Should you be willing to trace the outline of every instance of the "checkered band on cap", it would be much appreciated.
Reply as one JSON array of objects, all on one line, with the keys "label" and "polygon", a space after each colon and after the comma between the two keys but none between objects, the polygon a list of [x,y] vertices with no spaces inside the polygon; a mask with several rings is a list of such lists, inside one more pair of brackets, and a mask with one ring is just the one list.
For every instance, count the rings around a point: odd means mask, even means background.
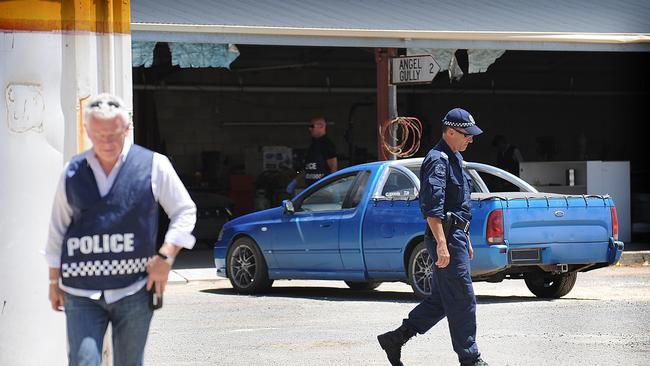
[{"label": "checkered band on cap", "polygon": [[142,258],[114,260],[100,260],[81,262],[63,263],[61,267],[61,274],[63,278],[91,276],[105,276],[116,275],[133,274],[145,272],[148,259],[146,256]]},{"label": "checkered band on cap", "polygon": [[443,124],[447,126],[465,128],[470,127],[475,125],[475,122],[473,118],[470,113],[464,112],[468,114],[465,116],[459,116],[464,120],[460,121],[454,121],[447,119],[447,115],[443,120]]},{"label": "checkered band on cap", "polygon": [[476,124],[472,122],[462,123],[457,123],[446,120],[443,120],[443,124],[447,126],[453,127],[457,127],[464,128],[470,127],[475,125]]}]

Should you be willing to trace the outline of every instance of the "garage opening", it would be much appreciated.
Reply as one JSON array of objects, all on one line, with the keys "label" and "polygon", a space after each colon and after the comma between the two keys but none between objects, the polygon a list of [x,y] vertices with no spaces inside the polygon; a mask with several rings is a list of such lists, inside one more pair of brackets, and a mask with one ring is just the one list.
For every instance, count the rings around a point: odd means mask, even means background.
[{"label": "garage opening", "polygon": [[[135,139],[138,143],[168,156],[196,201],[199,209],[199,220],[195,234],[208,245],[212,244],[230,212],[235,216],[278,205],[289,196],[285,188],[301,166],[310,139],[308,128],[311,117],[324,116],[328,121],[328,135],[336,147],[340,168],[377,159],[376,67],[373,47],[331,47],[236,45],[240,55],[226,68],[183,68],[171,65],[171,53],[166,43],[157,43],[152,67],[133,67]],[[650,223],[646,181],[650,174],[640,132],[636,133],[648,111],[643,102],[648,96],[648,53],[611,52],[507,51],[482,73],[467,74],[467,60],[462,51],[456,53],[463,76],[458,80],[446,72],[439,73],[430,85],[398,86],[398,115],[418,117],[424,124],[421,147],[416,156],[424,156],[439,137],[439,121],[446,111],[457,106],[469,109],[485,132],[464,155],[466,160],[496,164],[495,136],[501,135],[519,148],[525,161],[630,160],[632,223]]]}]

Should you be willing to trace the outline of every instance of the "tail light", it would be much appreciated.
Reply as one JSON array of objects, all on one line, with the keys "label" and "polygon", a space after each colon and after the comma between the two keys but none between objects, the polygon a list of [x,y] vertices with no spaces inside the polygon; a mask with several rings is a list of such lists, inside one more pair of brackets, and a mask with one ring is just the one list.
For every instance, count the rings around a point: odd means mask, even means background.
[{"label": "tail light", "polygon": [[618,226],[618,221],[616,209],[615,207],[611,207],[610,209],[612,225],[612,235],[615,240],[618,240],[618,231],[619,233]]},{"label": "tail light", "polygon": [[487,241],[490,244],[498,244],[504,242],[504,233],[503,212],[500,208],[491,212],[488,217],[486,233]]}]

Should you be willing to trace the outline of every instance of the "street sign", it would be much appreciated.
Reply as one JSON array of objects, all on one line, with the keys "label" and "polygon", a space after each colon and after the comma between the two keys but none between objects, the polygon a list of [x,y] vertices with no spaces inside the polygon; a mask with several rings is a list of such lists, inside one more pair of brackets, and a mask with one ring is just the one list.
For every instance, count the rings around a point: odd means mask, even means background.
[{"label": "street sign", "polygon": [[405,57],[392,58],[392,77],[391,84],[410,84],[427,83],[431,82],[439,71],[440,67],[431,55],[418,55]]}]

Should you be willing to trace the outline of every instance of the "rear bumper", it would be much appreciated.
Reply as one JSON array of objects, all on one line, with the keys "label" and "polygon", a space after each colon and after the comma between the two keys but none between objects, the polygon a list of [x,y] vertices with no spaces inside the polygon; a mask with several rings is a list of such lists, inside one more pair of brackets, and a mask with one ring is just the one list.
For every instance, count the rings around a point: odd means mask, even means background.
[{"label": "rear bumper", "polygon": [[485,248],[475,248],[475,254],[474,258],[471,262],[472,277],[488,276],[494,273],[499,272],[508,267],[508,246],[505,244],[500,244],[496,245],[492,245]]},{"label": "rear bumper", "polygon": [[[608,242],[590,242],[582,243],[578,242],[566,243],[524,244],[510,244],[508,248],[509,252],[527,249],[540,249],[540,259],[535,263],[529,262],[521,265],[540,264],[544,265],[563,264],[585,264],[606,263],[610,265],[615,264],[620,258],[624,247],[624,243],[610,238]],[[518,266],[519,264],[510,261],[510,266]]]},{"label": "rear bumper", "polygon": [[624,249],[624,243],[621,241],[614,240],[614,238],[610,238],[610,240],[608,248],[608,263],[611,265],[616,263],[620,260],[622,253]]},{"label": "rear bumper", "polygon": [[227,277],[226,270],[226,247],[220,247],[216,246],[214,249],[213,254],[217,277]]}]

